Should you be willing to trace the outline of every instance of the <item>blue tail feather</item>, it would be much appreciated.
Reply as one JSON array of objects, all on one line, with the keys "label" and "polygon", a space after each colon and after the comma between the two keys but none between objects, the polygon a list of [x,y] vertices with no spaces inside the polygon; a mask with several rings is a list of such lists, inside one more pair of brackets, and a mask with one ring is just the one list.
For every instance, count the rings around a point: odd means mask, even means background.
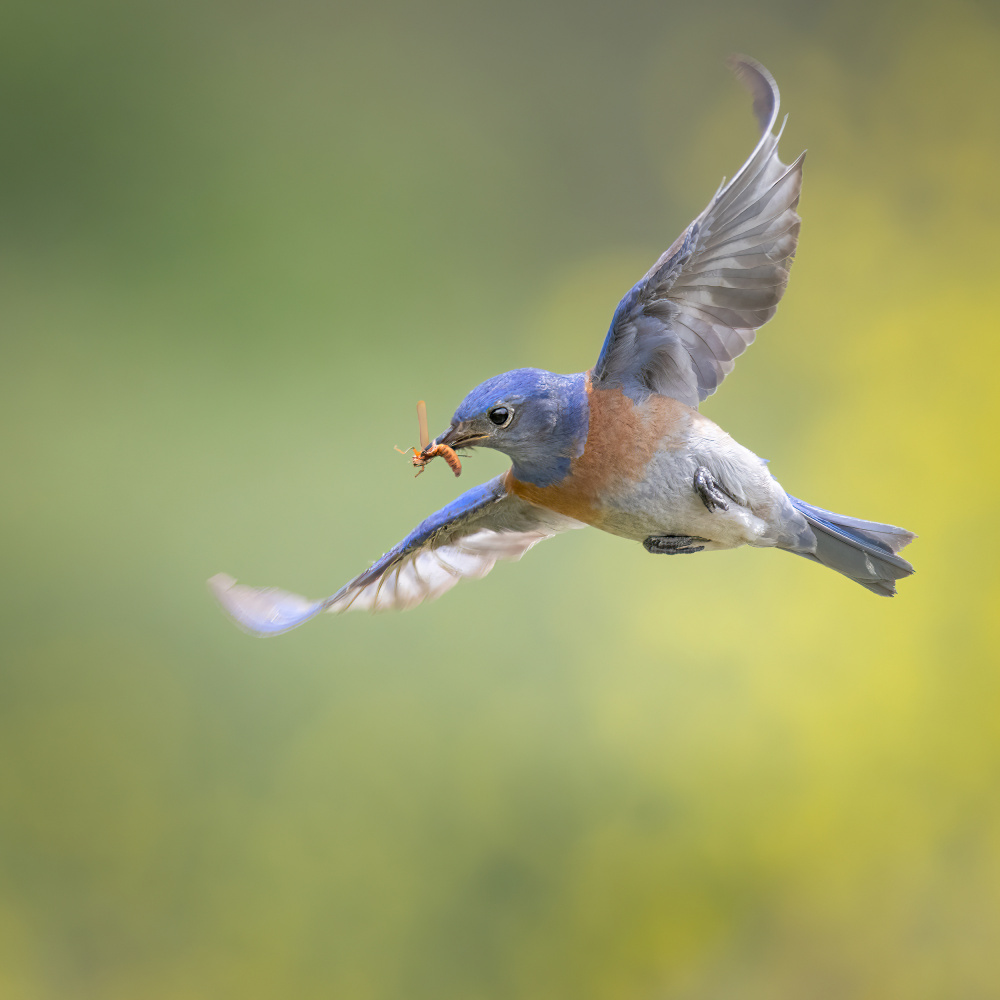
[{"label": "blue tail feather", "polygon": [[789,495],[790,502],[807,520],[817,541],[813,550],[787,549],[839,572],[872,591],[883,596],[892,596],[896,593],[895,580],[911,575],[914,571],[913,566],[896,553],[916,537],[913,533],[895,526],[848,517],[815,507]]}]

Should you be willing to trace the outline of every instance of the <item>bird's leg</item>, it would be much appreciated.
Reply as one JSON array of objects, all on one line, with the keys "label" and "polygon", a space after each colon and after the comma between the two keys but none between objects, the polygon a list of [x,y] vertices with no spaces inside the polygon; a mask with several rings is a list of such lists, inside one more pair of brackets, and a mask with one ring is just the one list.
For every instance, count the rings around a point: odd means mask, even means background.
[{"label": "bird's leg", "polygon": [[696,545],[695,543],[709,541],[704,538],[696,536],[672,535],[653,535],[646,538],[642,544],[650,554],[690,554],[702,551],[705,545]]},{"label": "bird's leg", "polygon": [[709,512],[713,512],[717,509],[728,510],[728,504],[726,498],[735,502],[735,498],[724,489],[721,485],[712,475],[708,468],[699,465],[694,476],[694,487],[700,496],[705,506]]}]

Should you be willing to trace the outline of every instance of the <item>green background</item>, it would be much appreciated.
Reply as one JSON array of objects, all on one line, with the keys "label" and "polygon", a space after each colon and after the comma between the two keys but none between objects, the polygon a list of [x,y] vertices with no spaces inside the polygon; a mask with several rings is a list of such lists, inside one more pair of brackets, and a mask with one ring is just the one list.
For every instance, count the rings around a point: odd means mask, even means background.
[{"label": "green background", "polygon": [[[0,415],[3,578],[0,606],[0,996],[14,1000],[653,998],[675,1000],[990,998],[1000,995],[1000,588],[994,568],[997,503],[997,270],[1000,14],[993,4],[843,3],[142,3],[6,3],[0,33]],[[835,511],[902,524],[922,536],[908,551],[919,572],[888,602],[804,560],[749,549],[666,561],[598,531],[569,533],[408,615],[326,617],[278,640],[251,640],[219,614],[203,584],[216,571],[318,597],[330,593],[457,492],[502,470],[502,455],[474,453],[459,484],[437,462],[417,481],[392,446],[416,444],[415,400],[426,398],[434,434],[473,384],[523,364],[574,372],[592,366],[615,303],[745,158],[756,138],[747,99],[723,66],[729,51],[749,52],[772,70],[784,93],[784,159],[808,146],[800,251],[782,308],[704,412],[761,455],[791,492]]]}]

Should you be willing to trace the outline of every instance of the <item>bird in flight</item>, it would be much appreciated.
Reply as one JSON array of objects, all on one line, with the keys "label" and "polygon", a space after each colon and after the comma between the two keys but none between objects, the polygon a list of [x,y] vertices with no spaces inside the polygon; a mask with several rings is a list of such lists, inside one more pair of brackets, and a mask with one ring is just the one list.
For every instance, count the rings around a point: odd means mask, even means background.
[{"label": "bird in flight", "polygon": [[745,57],[733,57],[730,66],[751,95],[762,136],[745,164],[618,304],[594,368],[569,376],[532,368],[517,369],[485,380],[460,403],[447,430],[427,446],[440,454],[476,447],[499,449],[513,461],[510,470],[468,491],[424,521],[364,572],[323,600],[312,600],[279,589],[244,586],[222,573],[208,581],[222,607],[247,631],[262,636],[282,634],[324,611],[406,609],[441,595],[463,578],[482,578],[498,560],[517,560],[538,542],[566,530],[591,526],[640,543],[651,554],[682,555],[747,545],[785,550],[829,567],[879,595],[893,596],[896,581],[914,570],[897,552],[916,536],[901,528],[832,513],[790,496],[769,473],[766,463],[697,411],[699,403],[713,393],[776,309],[784,292],[799,233],[798,203],[804,154],[787,166],[778,157],[778,89],[767,69]]}]

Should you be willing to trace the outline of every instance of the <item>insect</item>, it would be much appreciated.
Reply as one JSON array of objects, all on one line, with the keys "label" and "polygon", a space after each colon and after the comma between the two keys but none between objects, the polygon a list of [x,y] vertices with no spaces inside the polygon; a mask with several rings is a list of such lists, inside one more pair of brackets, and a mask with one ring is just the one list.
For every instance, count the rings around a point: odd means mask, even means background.
[{"label": "insect", "polygon": [[[429,461],[435,457],[443,457],[456,476],[460,476],[462,469],[460,461],[454,449],[447,445],[430,442],[429,436],[425,401],[420,400],[417,405],[417,409],[421,449],[419,452],[414,446],[409,449],[412,453],[411,464],[418,469],[416,476],[421,474]],[[396,451],[404,455],[407,451],[394,446]]]}]

